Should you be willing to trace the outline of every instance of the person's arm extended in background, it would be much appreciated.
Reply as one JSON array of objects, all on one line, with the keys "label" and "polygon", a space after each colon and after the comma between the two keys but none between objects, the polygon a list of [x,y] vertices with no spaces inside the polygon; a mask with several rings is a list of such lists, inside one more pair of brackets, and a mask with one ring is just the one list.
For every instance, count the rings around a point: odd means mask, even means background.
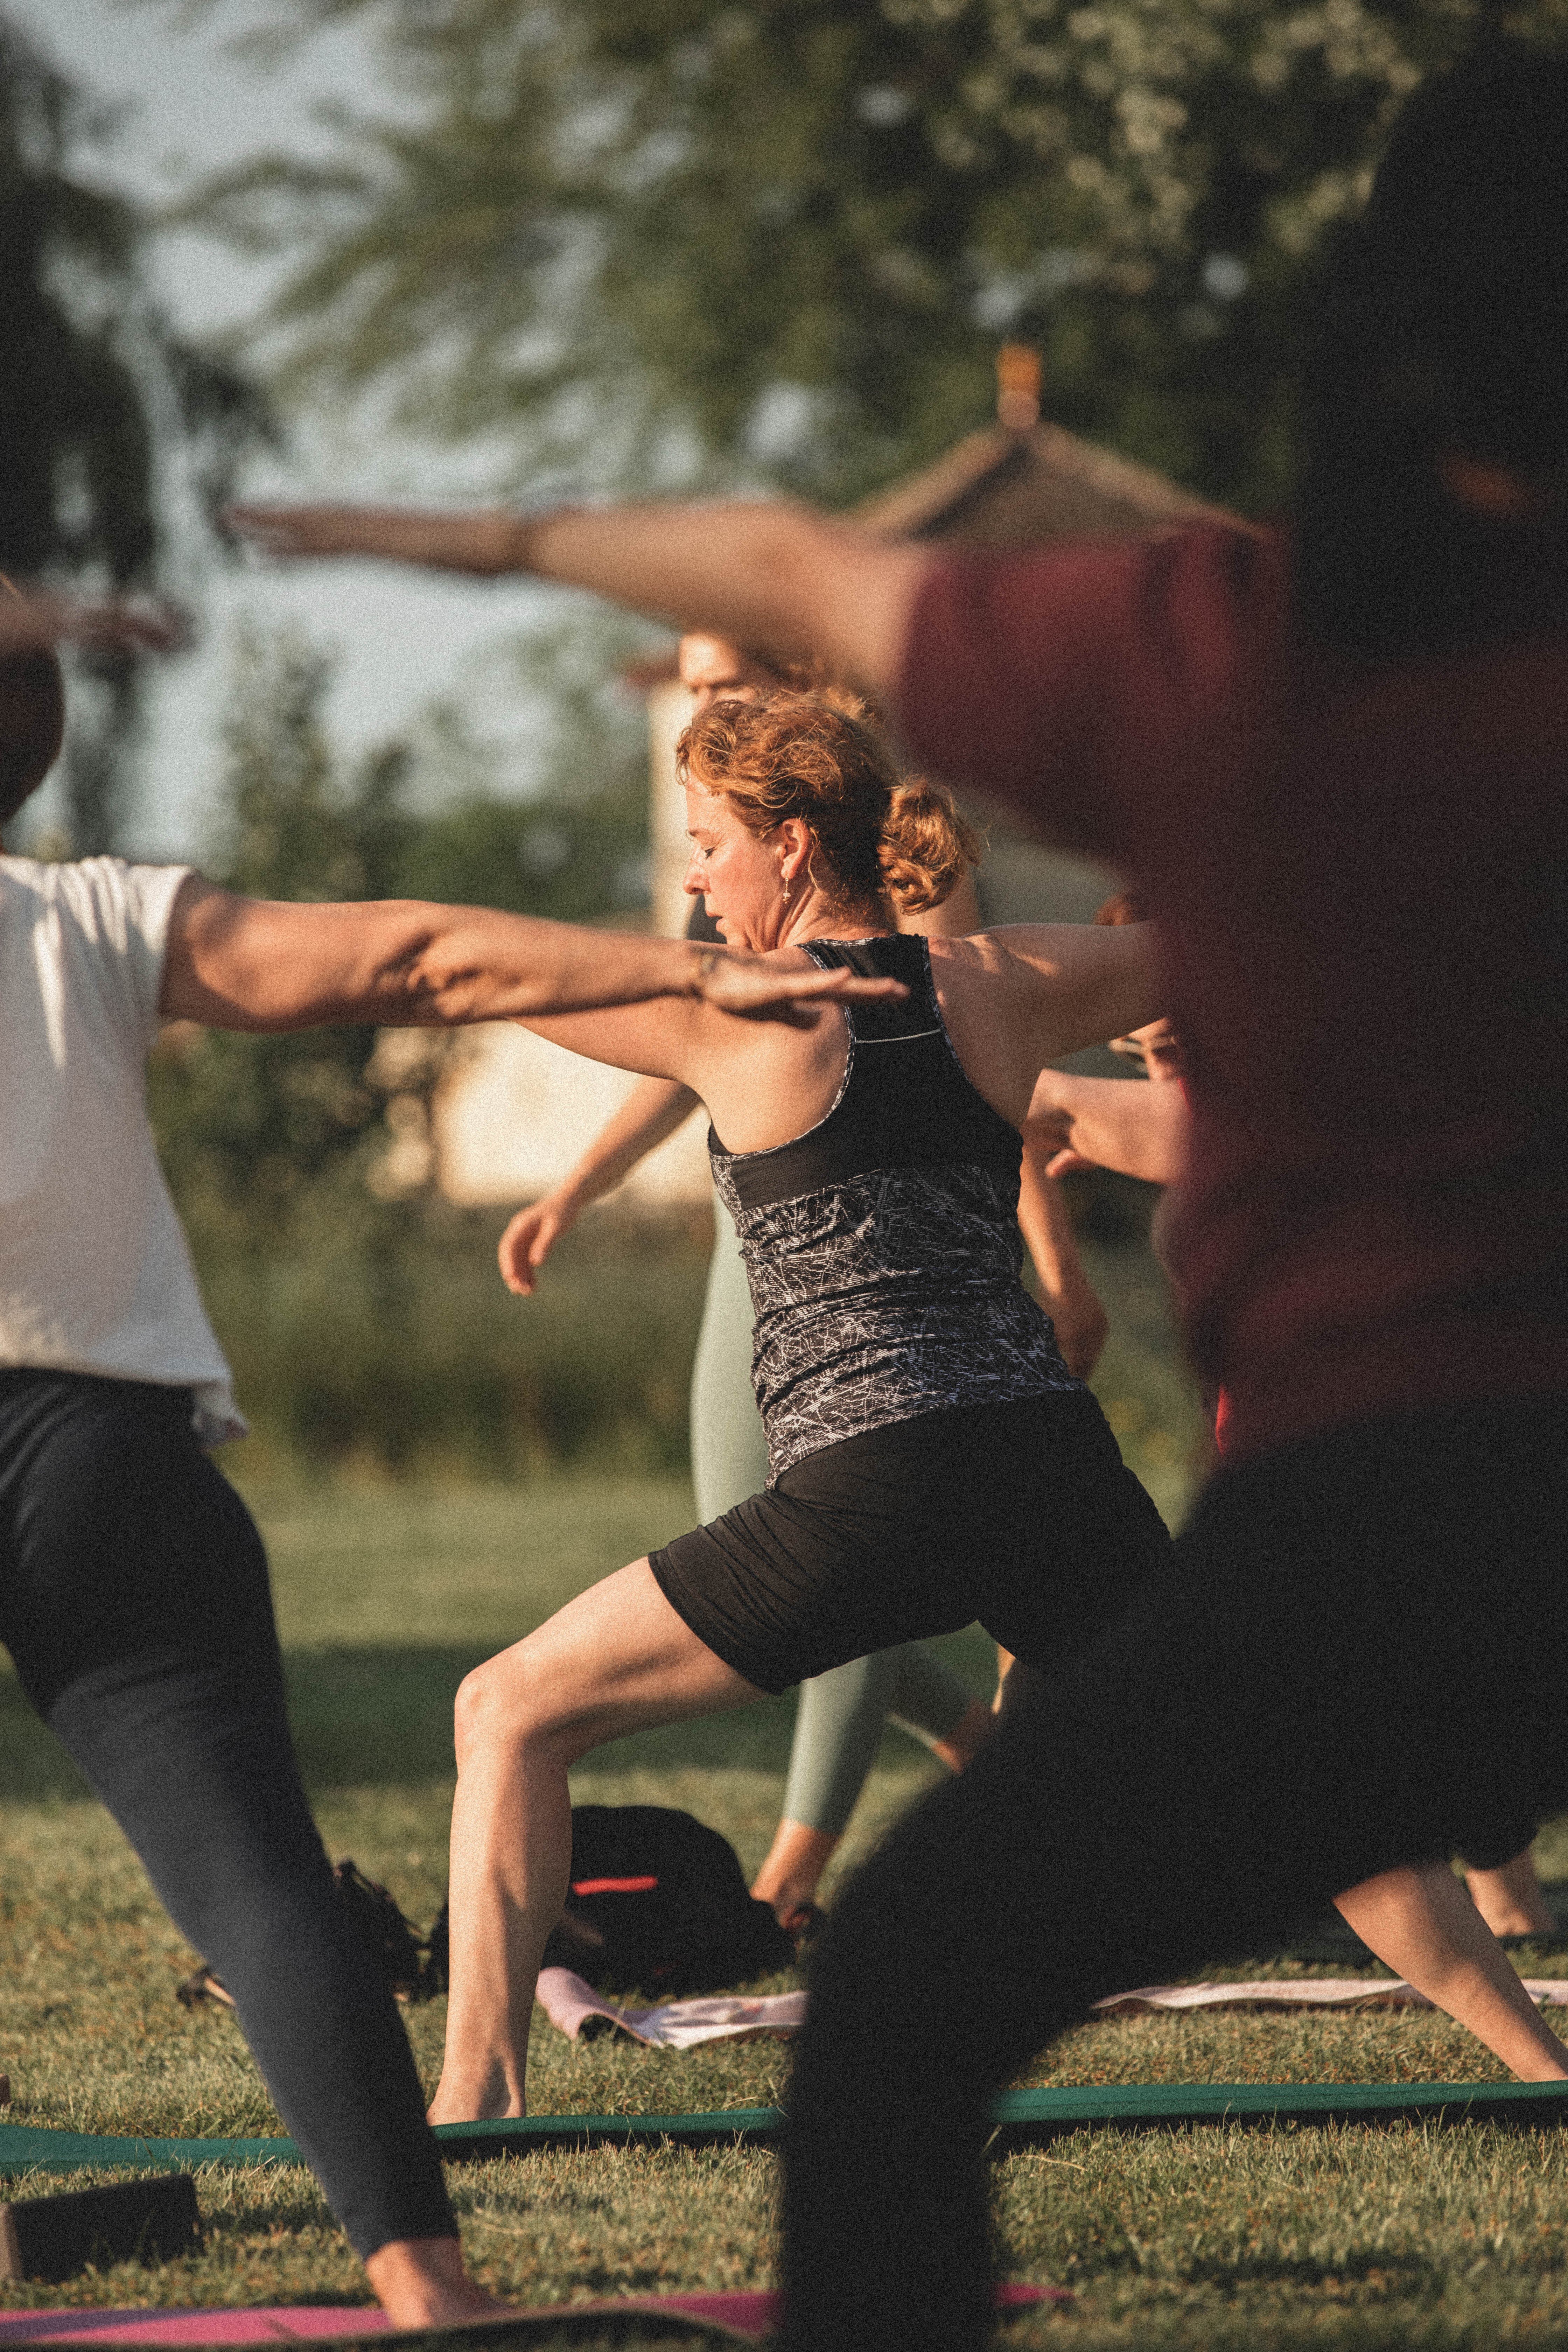
[{"label": "person's arm extended in background", "polygon": [[1045,1170],[1046,1151],[1026,1143],[1022,1160],[1018,1220],[1040,1287],[1042,1302],[1055,1327],[1058,1345],[1070,1372],[1087,1381],[1100,1357],[1109,1332],[1108,1318],[1079,1258],[1064,1200]]},{"label": "person's arm extended in background", "polygon": [[1082,1166],[1100,1167],[1163,1185],[1180,1176],[1185,1155],[1188,1113],[1182,1087],[1174,1083],[1080,1077],[1047,1067],[1039,1075],[1024,1130],[1026,1146],[1046,1155],[1047,1173],[1059,1174]]},{"label": "person's arm extended in background", "polygon": [[64,642],[84,647],[129,652],[166,652],[177,649],[187,638],[184,616],[164,601],[149,598],[93,598],[38,588],[21,589],[0,574],[0,661],[50,648]]},{"label": "person's arm extended in background", "polygon": [[529,518],[500,509],[456,513],[328,505],[239,505],[228,513],[233,530],[273,554],[290,557],[369,556],[491,577],[522,573],[584,588],[658,620],[715,634],[763,655],[822,657],[835,675],[886,697],[895,687],[913,601],[933,554],[915,544],[883,541],[845,521],[782,501],[644,503],[603,509],[563,508]]},{"label": "person's arm extended in background", "polygon": [[237,1030],[283,1031],[337,1022],[407,1026],[447,1025],[636,1004],[668,996],[742,1016],[789,1018],[792,1005],[820,997],[902,994],[883,982],[822,987],[847,975],[813,972],[684,941],[609,932],[479,908],[407,901],[295,904],[238,898],[193,875],[182,887],[171,915],[160,1003],[163,1015]]},{"label": "person's arm extended in background", "polygon": [[555,1244],[574,1223],[582,1210],[617,1186],[637,1164],[677,1131],[699,1103],[695,1093],[677,1081],[651,1076],[638,1081],[619,1110],[604,1126],[566,1178],[544,1196],[520,1211],[510,1221],[498,1246],[499,1263],[507,1286],[520,1297],[532,1295],[539,1272]]},{"label": "person's arm extended in background", "polygon": [[[1158,961],[1156,926],[1142,922],[1114,928],[1088,924],[1036,924],[1002,926],[951,944],[956,953],[971,947],[981,954],[996,985],[995,1010],[989,1017],[1010,1029],[1033,1057],[1029,1078],[1032,1090],[1037,1071],[1083,1047],[1141,1027],[1159,1015],[1167,989]],[[954,1042],[968,1068],[974,1042],[967,1034]]]}]

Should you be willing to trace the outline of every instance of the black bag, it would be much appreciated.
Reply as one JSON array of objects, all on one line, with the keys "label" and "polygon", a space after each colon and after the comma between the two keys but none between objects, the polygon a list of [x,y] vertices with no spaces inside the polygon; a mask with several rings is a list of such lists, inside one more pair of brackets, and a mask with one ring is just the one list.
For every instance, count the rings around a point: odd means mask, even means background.
[{"label": "black bag", "polygon": [[[445,1990],[445,1907],[441,1916],[442,1947],[440,1984],[434,1984],[423,1941],[385,1887],[367,1879],[350,1857],[334,1865],[333,1879],[338,1896],[397,2000],[416,2002],[429,1998],[433,1990]],[[211,2000],[233,2008],[233,1996],[204,1960],[176,1988],[176,1998],[188,2009]]]},{"label": "black bag", "polygon": [[395,1997],[406,2002],[427,1997],[424,1978],[424,1945],[387,1888],[366,1878],[349,1857],[334,1866],[333,1875],[339,1896],[379,1965]]},{"label": "black bag", "polygon": [[[570,1969],[603,1993],[641,1990],[665,1998],[732,1990],[758,1976],[792,1966],[795,1947],[767,1905],[752,1899],[737,1855],[722,1836],[682,1811],[656,1807],[574,1807],[571,1885],[563,1915],[547,1942],[542,1964]],[[433,1984],[446,1981],[447,1917],[445,1906],[429,1937],[428,1975]]]}]

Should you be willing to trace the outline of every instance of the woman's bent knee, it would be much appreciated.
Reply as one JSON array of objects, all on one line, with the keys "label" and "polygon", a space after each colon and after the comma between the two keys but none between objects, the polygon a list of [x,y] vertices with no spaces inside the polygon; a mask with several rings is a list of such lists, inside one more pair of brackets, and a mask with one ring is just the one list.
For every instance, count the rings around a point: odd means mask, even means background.
[{"label": "woman's bent knee", "polygon": [[457,1759],[460,1771],[482,1755],[500,1748],[521,1748],[536,1727],[538,1708],[531,1704],[531,1679],[520,1658],[489,1660],[465,1675],[455,1696],[454,1727]]}]

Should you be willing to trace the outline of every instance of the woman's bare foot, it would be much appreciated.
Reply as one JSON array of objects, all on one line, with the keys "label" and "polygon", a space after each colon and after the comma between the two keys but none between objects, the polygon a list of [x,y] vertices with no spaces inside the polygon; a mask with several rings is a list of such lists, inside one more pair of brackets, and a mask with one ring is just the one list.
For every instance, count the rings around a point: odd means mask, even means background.
[{"label": "woman's bare foot", "polygon": [[468,2276],[464,2266],[459,2241],[453,2237],[391,2241],[365,2260],[364,2267],[375,2297],[395,2327],[409,2329],[466,2322],[502,2315],[508,2307]]},{"label": "woman's bare foot", "polygon": [[1466,1869],[1465,1879],[1471,1899],[1495,1936],[1534,1935],[1556,1937],[1558,1924],[1546,1904],[1529,1848],[1500,1866],[1490,1870]]}]

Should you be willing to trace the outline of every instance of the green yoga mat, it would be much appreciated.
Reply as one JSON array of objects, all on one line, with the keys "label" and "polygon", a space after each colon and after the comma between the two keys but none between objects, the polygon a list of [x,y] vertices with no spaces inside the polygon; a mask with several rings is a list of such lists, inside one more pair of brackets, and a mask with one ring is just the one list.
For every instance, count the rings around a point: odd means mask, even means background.
[{"label": "green yoga mat", "polygon": [[[1132,2131],[1230,2123],[1251,2125],[1428,2121],[1442,2125],[1486,2123],[1532,2128],[1568,2122],[1568,2084],[1140,2084],[1022,2090],[1004,2094],[994,2107],[996,2149],[1022,2148],[1077,2129],[1099,2127]],[[437,2137],[448,2159],[465,2161],[550,2149],[667,2144],[694,2148],[738,2143],[765,2146],[780,2137],[786,2117],[776,2107],[751,2107],[682,2115],[607,2116],[546,2115],[437,2127]],[[33,2169],[65,2173],[90,2167],[163,2170],[208,2164],[242,2168],[301,2160],[291,2138],[178,2138],[107,2136],[0,2123],[0,2177]]]}]

